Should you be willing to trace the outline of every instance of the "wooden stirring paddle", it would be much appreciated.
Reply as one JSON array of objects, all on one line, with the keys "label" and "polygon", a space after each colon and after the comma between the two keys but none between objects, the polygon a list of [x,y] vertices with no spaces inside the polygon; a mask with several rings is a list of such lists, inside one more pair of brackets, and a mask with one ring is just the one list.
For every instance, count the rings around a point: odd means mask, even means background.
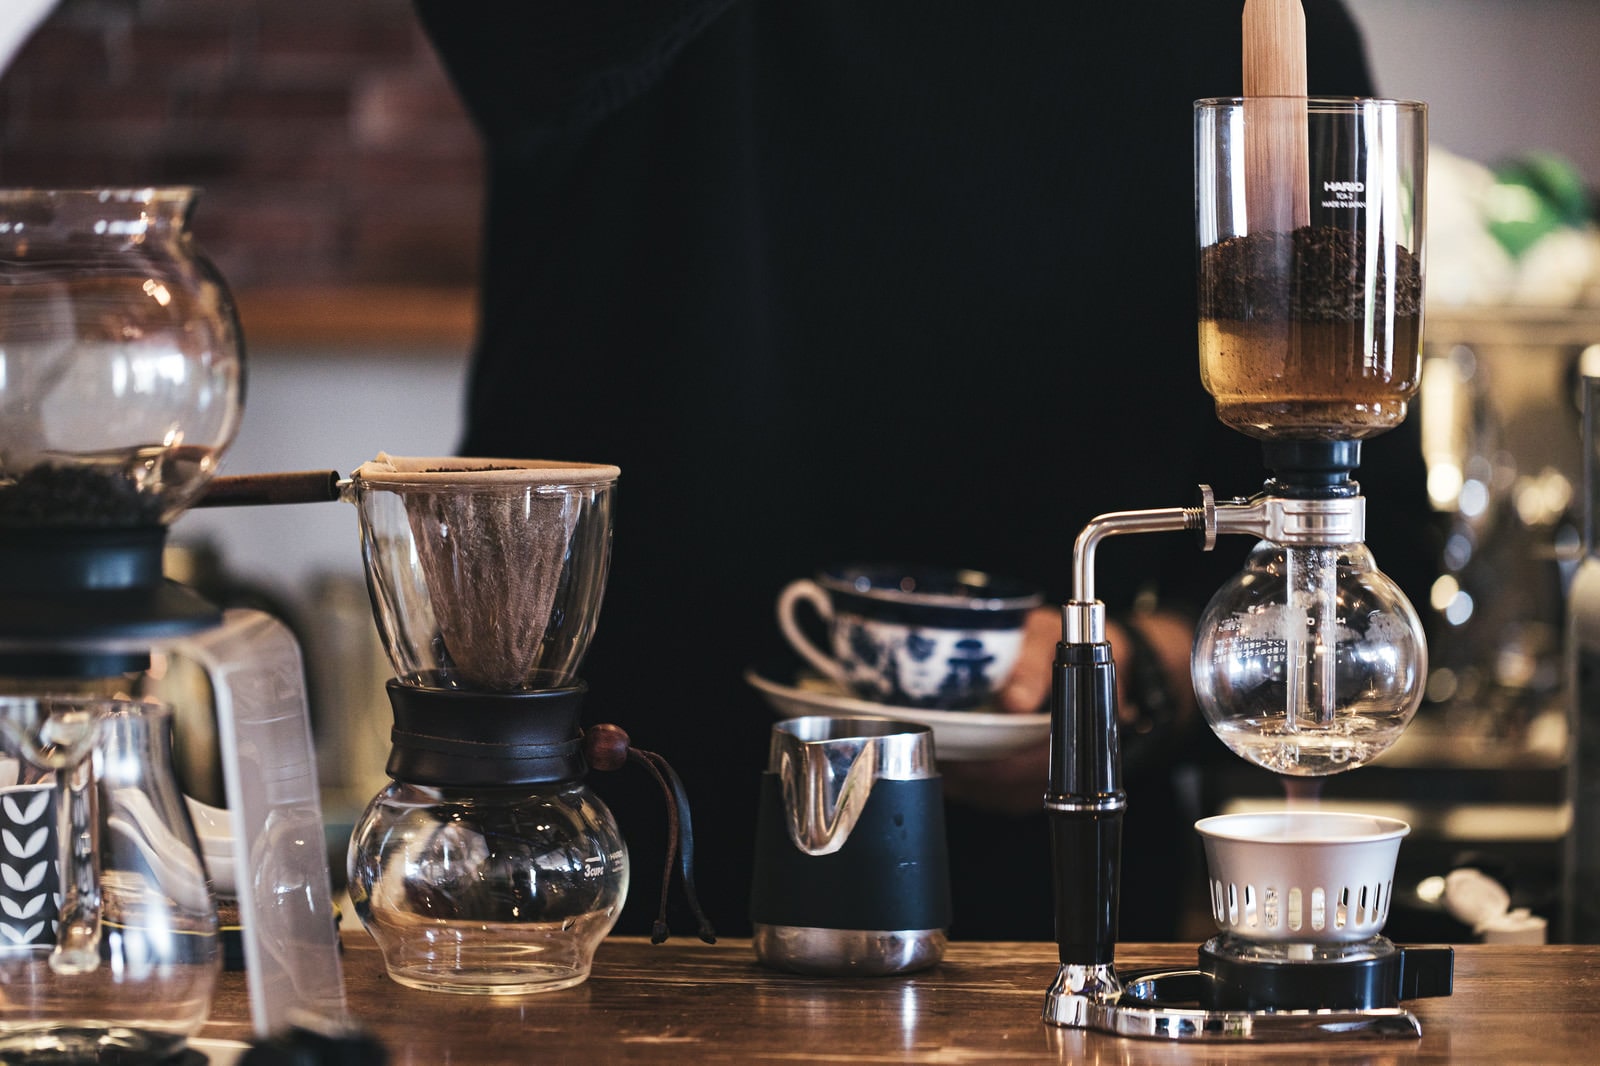
[{"label": "wooden stirring paddle", "polygon": [[1289,232],[1309,224],[1309,177],[1307,155],[1307,131],[1306,22],[1300,0],[1246,0],[1243,13],[1243,74],[1247,213],[1250,231]]}]

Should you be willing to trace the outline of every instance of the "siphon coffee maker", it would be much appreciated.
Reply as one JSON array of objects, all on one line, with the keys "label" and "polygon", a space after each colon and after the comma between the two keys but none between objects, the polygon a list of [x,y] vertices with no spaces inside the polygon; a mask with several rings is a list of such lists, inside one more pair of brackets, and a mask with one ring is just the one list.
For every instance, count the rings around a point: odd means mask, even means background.
[{"label": "siphon coffee maker", "polygon": [[580,728],[579,717],[587,687],[577,674],[595,627],[611,556],[613,491],[620,471],[610,465],[510,460],[380,457],[355,471],[346,493],[358,506],[368,585],[380,634],[397,675],[387,685],[394,716],[387,785],[357,822],[349,847],[349,890],[358,915],[380,947],[391,979],[423,990],[509,996],[569,987],[587,979],[597,946],[618,919],[630,883],[626,844],[611,813],[584,780],[591,761],[609,769],[628,757],[643,761],[659,777],[671,769],[633,748],[615,727]]},{"label": "siphon coffee maker", "polygon": [[284,625],[259,612],[222,611],[162,574],[167,525],[203,494],[239,424],[243,390],[242,348],[232,297],[187,230],[196,190],[165,188],[0,191],[0,673],[5,817],[10,819],[1,893],[10,922],[0,932],[0,1056],[7,1061],[161,1061],[183,1052],[186,1037],[206,1016],[221,957],[216,907],[186,804],[171,765],[171,711],[152,698],[156,657],[179,654],[198,664],[212,688],[233,839],[252,1009],[259,1034],[283,1027],[297,1010],[328,1018],[343,1011],[337,944],[298,647]]},{"label": "siphon coffee maker", "polygon": [[1401,1000],[1449,993],[1453,959],[1447,948],[1399,948],[1381,936],[1403,824],[1308,811],[1202,820],[1212,909],[1220,933],[1201,947],[1195,970],[1119,975],[1114,968],[1123,809],[1114,666],[1093,578],[1096,547],[1108,535],[1191,530],[1209,551],[1222,533],[1256,538],[1242,571],[1219,589],[1199,619],[1190,663],[1196,698],[1212,729],[1236,754],[1280,774],[1307,777],[1353,770],[1395,742],[1421,702],[1427,652],[1419,618],[1396,584],[1377,569],[1364,541],[1365,502],[1354,479],[1362,441],[1400,424],[1419,382],[1426,143],[1426,106],[1402,100],[1307,98],[1303,78],[1303,21],[1299,23],[1299,88],[1267,85],[1252,77],[1252,9],[1287,7],[1254,0],[1246,9],[1246,91],[1261,94],[1195,104],[1200,375],[1224,423],[1260,441],[1270,478],[1251,499],[1219,501],[1203,485],[1198,506],[1105,514],[1092,520],[1075,541],[1073,583],[1054,669],[1050,779],[1045,804],[1051,824],[1060,969],[1043,1008],[1047,1024],[1174,1040],[1259,1040],[1421,1034]]}]

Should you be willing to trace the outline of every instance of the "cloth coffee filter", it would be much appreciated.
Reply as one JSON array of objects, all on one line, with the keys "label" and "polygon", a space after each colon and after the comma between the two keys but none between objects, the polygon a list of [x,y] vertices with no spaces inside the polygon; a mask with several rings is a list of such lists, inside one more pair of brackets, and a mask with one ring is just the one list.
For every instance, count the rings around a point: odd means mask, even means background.
[{"label": "cloth coffee filter", "polygon": [[496,692],[515,691],[527,685],[538,670],[541,650],[582,506],[581,494],[585,488],[605,486],[619,478],[619,469],[612,465],[529,460],[397,457],[382,453],[356,470],[352,477],[372,489],[401,495],[414,539],[416,555],[440,632],[459,680],[472,688]]}]

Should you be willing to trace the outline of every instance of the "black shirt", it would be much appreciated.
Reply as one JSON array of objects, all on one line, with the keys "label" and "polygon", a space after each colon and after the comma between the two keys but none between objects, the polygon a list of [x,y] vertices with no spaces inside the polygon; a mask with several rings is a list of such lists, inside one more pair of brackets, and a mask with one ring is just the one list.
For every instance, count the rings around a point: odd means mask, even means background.
[{"label": "black shirt", "polygon": [[[1265,478],[1257,444],[1220,426],[1197,375],[1192,101],[1241,91],[1240,0],[1144,5],[932,0],[576,0],[503,4],[417,0],[426,25],[485,138],[489,164],[481,318],[462,453],[608,462],[621,466],[613,572],[585,675],[591,721],[614,721],[679,767],[694,806],[702,896],[722,932],[743,931],[755,800],[772,715],[740,674],[782,651],[772,604],[783,583],[830,563],[895,560],[968,566],[1033,579],[1065,599],[1074,537],[1088,518],[1108,510],[1189,505],[1201,481],[1225,496],[1251,494]],[[951,807],[956,937],[1049,937],[1048,851],[1042,817],[1000,818]],[[1199,607],[1245,556],[1245,539],[1204,557],[1188,537],[1119,537],[1101,553],[1096,589],[1115,611],[1144,587]],[[1130,791],[1123,937],[1170,934],[1176,876],[1141,877],[1141,854],[1170,872],[1173,808],[1165,782]],[[1385,536],[1384,493],[1421,501],[1421,456],[1400,431],[1367,444],[1361,471],[1378,563],[1392,574],[1416,545]],[[1342,6],[1307,0],[1309,77],[1313,94],[1372,95],[1362,44]],[[590,777],[616,811],[635,858],[632,898],[621,928],[641,931],[655,902],[661,801],[607,774]]]}]

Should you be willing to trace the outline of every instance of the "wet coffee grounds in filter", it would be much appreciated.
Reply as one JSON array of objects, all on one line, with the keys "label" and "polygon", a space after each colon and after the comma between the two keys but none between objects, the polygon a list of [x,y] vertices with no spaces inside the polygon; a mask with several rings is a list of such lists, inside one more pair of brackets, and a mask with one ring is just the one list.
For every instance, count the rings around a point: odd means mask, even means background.
[{"label": "wet coffee grounds in filter", "polygon": [[1307,227],[1288,234],[1266,232],[1228,239],[1201,251],[1199,343],[1203,383],[1214,399],[1221,422],[1261,439],[1362,439],[1399,425],[1419,381],[1422,284],[1420,261],[1407,249],[1396,248],[1394,264],[1370,262],[1365,233],[1338,227]]},{"label": "wet coffee grounds in filter", "polygon": [[[1200,255],[1200,316],[1213,319],[1292,319],[1304,321],[1353,321],[1366,315],[1368,242],[1363,231],[1327,226],[1301,228],[1288,235],[1277,232],[1259,232],[1226,239],[1203,249]],[[1395,317],[1419,316],[1422,302],[1421,262],[1406,248],[1397,246],[1392,295],[1388,273],[1378,270],[1374,295],[1380,306],[1392,300]]]}]

